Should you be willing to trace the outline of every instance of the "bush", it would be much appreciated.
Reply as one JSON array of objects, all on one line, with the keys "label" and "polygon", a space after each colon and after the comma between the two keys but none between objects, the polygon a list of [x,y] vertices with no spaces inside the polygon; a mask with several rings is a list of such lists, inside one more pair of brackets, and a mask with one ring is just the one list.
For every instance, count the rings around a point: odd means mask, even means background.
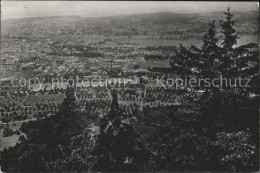
[{"label": "bush", "polygon": [[2,123],[3,122],[8,124],[11,120],[10,118],[6,118],[6,117],[2,119]]},{"label": "bush", "polygon": [[238,132],[234,132],[228,133],[224,132],[220,133],[217,134],[218,138],[216,142],[212,143],[215,147],[216,151],[215,152],[220,161],[220,165],[222,165],[224,170],[237,171],[249,171],[253,169],[254,169],[255,172],[257,169],[257,164],[258,166],[257,159],[258,156],[257,151],[257,142],[253,140],[251,131],[242,131]]},{"label": "bush", "polygon": [[21,135],[18,140],[20,141],[24,141],[26,139],[24,135]]},{"label": "bush", "polygon": [[26,120],[28,117],[29,116],[25,115],[22,117],[22,120]]},{"label": "bush", "polygon": [[3,133],[3,137],[8,137],[14,135],[14,131],[8,127],[5,127]]},{"label": "bush", "polygon": [[21,134],[19,130],[16,130],[15,133],[16,135],[20,135]]},{"label": "bush", "polygon": [[0,129],[3,129],[5,127],[4,124],[0,124]]}]

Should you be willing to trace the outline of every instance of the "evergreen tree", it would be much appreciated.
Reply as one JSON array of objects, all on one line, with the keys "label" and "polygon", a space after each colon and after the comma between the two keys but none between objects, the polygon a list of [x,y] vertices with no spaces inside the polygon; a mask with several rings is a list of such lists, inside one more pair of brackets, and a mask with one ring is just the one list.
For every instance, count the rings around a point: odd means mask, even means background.
[{"label": "evergreen tree", "polygon": [[229,50],[233,48],[233,46],[237,44],[237,39],[239,38],[236,31],[234,27],[236,22],[232,20],[233,16],[234,15],[230,13],[230,7],[228,7],[226,12],[224,13],[226,16],[226,21],[220,21],[220,25],[222,29],[221,33],[222,32],[224,36],[224,41],[222,43],[224,49]]},{"label": "evergreen tree", "polygon": [[[230,12],[230,8],[224,13],[226,16],[226,20],[220,22],[220,26],[221,26],[224,37],[224,41],[222,43],[221,53],[219,56],[220,63],[219,68],[220,73],[223,77],[228,79],[232,81],[232,83],[237,85],[231,86],[230,83],[225,86],[224,85],[222,89],[240,93],[246,96],[251,92],[258,94],[258,82],[259,78],[258,73],[258,60],[259,56],[257,44],[251,43],[245,45],[234,47],[237,43],[238,38],[239,38],[235,28],[236,21],[232,20],[233,16]],[[239,77],[243,78],[242,85],[235,83],[235,80],[239,78]],[[244,78],[248,78],[251,82],[248,84],[252,86],[250,87],[244,86],[248,80]]]},{"label": "evergreen tree", "polygon": [[[259,87],[258,80],[259,82],[258,69],[258,60],[259,56],[257,44],[251,43],[240,46],[235,46],[238,38],[235,27],[235,21],[233,21],[233,16],[230,12],[230,8],[224,13],[226,16],[226,20],[220,23],[224,37],[224,40],[220,46],[218,46],[218,40],[216,36],[215,22],[213,21],[209,26],[208,32],[203,39],[203,44],[201,48],[193,46],[186,48],[181,45],[178,52],[176,54],[175,58],[171,63],[174,72],[181,77],[186,75],[205,78],[209,78],[210,87],[203,84],[193,89],[196,90],[202,90],[206,91],[198,98],[199,102],[201,113],[207,117],[205,122],[210,122],[215,123],[216,119],[220,119],[224,118],[227,121],[237,119],[236,115],[239,115],[241,120],[246,114],[240,115],[241,111],[239,109],[243,103],[247,103],[248,97],[250,93],[258,94]],[[216,85],[220,84],[220,76],[225,79],[228,79],[222,81],[222,86],[217,86],[213,87],[212,79],[218,78]],[[245,86],[248,80],[250,80],[249,87]],[[240,79],[242,80],[241,85],[236,80]],[[257,114],[251,115],[256,118]],[[210,123],[213,128],[217,128],[212,124]],[[251,110],[248,110],[242,112],[246,112]]]},{"label": "evergreen tree", "polygon": [[70,146],[67,153],[64,149],[62,151],[64,158],[54,161],[52,165],[53,167],[52,169],[56,171],[102,171],[111,172],[123,171],[121,172],[131,171],[146,170],[143,168],[148,161],[150,155],[144,148],[138,134],[134,132],[134,130],[132,126],[128,120],[124,111],[119,106],[117,99],[117,95],[115,91],[112,92],[113,99],[111,105],[111,109],[109,113],[100,119],[100,126],[92,124],[87,128],[80,134],[72,138]]},{"label": "evergreen tree", "polygon": [[218,77],[219,73],[218,68],[218,57],[220,52],[220,48],[217,44],[218,40],[216,36],[216,31],[215,22],[213,19],[212,23],[208,23],[209,27],[207,34],[204,36],[203,40],[203,44],[201,49],[198,49],[198,54],[200,61],[198,68],[200,73],[199,77],[205,79],[209,79],[210,85],[208,86],[207,87],[205,83],[201,83],[199,89],[205,90],[207,95],[209,91],[212,91],[217,89],[212,84],[213,79]]},{"label": "evergreen tree", "polygon": [[[212,79],[216,77],[217,77],[219,72],[217,68],[218,64],[218,57],[220,52],[220,48],[217,44],[218,40],[216,36],[216,31],[215,22],[213,19],[212,23],[209,23],[209,28],[207,33],[203,38],[203,44],[201,48],[199,48],[193,45],[187,48],[181,45],[175,56],[173,60],[170,64],[174,72],[180,76],[183,79],[192,77],[209,78],[211,83]],[[205,87],[205,83],[201,82],[199,86],[192,89],[200,89],[208,91],[212,86]]]},{"label": "evergreen tree", "polygon": [[[180,46],[178,50],[176,51],[176,55],[175,55],[170,63],[172,69],[174,73],[176,73],[180,77],[184,79],[185,78],[189,76],[195,75],[197,73],[194,71],[194,67],[195,69],[197,68],[196,64],[197,66],[196,60],[198,59],[198,55],[197,52],[193,52],[193,50],[189,48],[185,48],[181,43]],[[195,50],[195,46],[191,46],[194,48]]]},{"label": "evergreen tree", "polygon": [[65,115],[69,115],[75,113],[76,110],[78,106],[76,101],[75,90],[73,87],[70,87],[66,89],[65,97],[59,109],[59,114],[65,116]]},{"label": "evergreen tree", "polygon": [[[198,86],[192,89],[199,90],[203,90],[207,93],[210,91],[216,91],[220,90],[229,92],[238,92],[246,96],[250,93],[258,94],[258,82],[259,78],[258,73],[258,46],[253,43],[235,47],[237,43],[238,35],[235,28],[235,22],[233,19],[233,14],[230,13],[230,8],[224,13],[226,16],[226,20],[220,22],[224,39],[220,46],[217,45],[218,41],[216,34],[215,21],[209,24],[209,28],[207,33],[203,39],[203,44],[201,48],[197,48],[196,46],[185,47],[181,45],[172,61],[170,62],[173,72],[183,79],[193,77],[208,78],[210,85],[206,86],[203,82]],[[215,81],[215,88],[212,81],[215,78],[220,78],[220,74],[222,78],[227,79],[222,81],[222,84],[219,79]],[[250,78],[249,88],[245,85]],[[241,84],[237,81],[241,77]]]},{"label": "evergreen tree", "polygon": [[149,159],[149,154],[144,148],[140,139],[139,134],[135,133],[133,128],[126,116],[125,112],[121,109],[119,107],[117,100],[117,95],[115,91],[113,91],[112,96],[113,96],[113,100],[111,104],[111,109],[109,113],[100,120],[100,133],[97,138],[95,150],[94,152],[97,157],[97,162],[92,169],[95,171],[138,171],[143,169],[141,165]]}]

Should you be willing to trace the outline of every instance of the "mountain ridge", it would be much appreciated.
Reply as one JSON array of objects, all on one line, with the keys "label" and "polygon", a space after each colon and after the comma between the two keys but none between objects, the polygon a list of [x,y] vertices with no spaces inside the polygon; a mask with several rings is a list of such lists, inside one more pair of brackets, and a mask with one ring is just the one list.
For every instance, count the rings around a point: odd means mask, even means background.
[{"label": "mountain ridge", "polygon": [[[137,18],[141,20],[142,21],[152,21],[156,23],[157,24],[161,24],[182,23],[188,23],[192,21],[194,19],[201,16],[202,15],[212,15],[214,14],[219,15],[223,14],[224,16],[224,11],[213,11],[215,12],[203,13],[187,13],[183,14],[181,13],[167,12],[145,13],[134,14],[118,15],[113,16],[91,17],[84,17],[73,15],[50,16],[32,17],[15,18],[2,20],[3,23],[8,23],[12,24],[17,23],[30,22],[49,19],[58,19],[67,18],[83,20],[94,19],[102,19],[121,20],[125,20],[133,18]],[[243,20],[247,20],[253,17],[256,17],[257,14],[259,14],[257,10],[253,10],[253,11],[242,12],[238,11],[234,11],[232,12],[235,16],[239,17],[238,16],[243,18]]]}]

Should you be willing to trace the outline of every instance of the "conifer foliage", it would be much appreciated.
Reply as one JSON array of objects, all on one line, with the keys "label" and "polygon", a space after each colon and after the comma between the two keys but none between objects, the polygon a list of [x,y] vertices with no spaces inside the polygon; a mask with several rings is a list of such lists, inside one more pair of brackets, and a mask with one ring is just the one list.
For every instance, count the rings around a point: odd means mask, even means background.
[{"label": "conifer foliage", "polygon": [[[236,21],[234,21],[229,7],[225,13],[225,21],[220,21],[221,32],[223,37],[223,41],[218,39],[216,30],[215,21],[209,24],[209,28],[207,33],[203,39],[203,44],[201,48],[195,46],[185,47],[181,45],[175,56],[170,64],[174,72],[178,74],[182,78],[198,77],[204,79],[209,78],[207,82],[211,84],[207,86],[204,82],[192,89],[204,90],[206,94],[210,91],[214,91],[218,90],[232,92],[236,92],[246,96],[252,93],[258,94],[258,57],[258,48],[257,44],[251,43],[245,45],[237,46],[238,34],[235,28]],[[220,78],[220,76],[231,81],[225,81],[221,84],[219,80],[213,81],[214,78]],[[241,77],[241,85],[237,81]]]},{"label": "conifer foliage", "polygon": [[112,92],[113,99],[111,105],[111,109],[109,113],[100,120],[100,134],[98,135],[96,148],[95,152],[97,156],[97,164],[93,167],[94,171],[137,171],[144,168],[140,167],[144,163],[149,157],[149,153],[145,149],[142,143],[138,134],[134,132],[134,130],[129,120],[126,116],[125,112],[120,108],[117,100],[117,96],[116,91]]}]

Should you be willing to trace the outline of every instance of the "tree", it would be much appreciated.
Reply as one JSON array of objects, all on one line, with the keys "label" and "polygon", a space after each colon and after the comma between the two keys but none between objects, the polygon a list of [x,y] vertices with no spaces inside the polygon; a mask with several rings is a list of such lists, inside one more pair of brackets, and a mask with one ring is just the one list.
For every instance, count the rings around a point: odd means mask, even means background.
[{"label": "tree", "polygon": [[[170,64],[172,68],[173,72],[180,76],[182,78],[188,77],[195,74],[197,73],[194,70],[197,66],[196,60],[198,59],[198,55],[197,52],[193,52],[192,49],[186,48],[181,44],[178,50],[176,52],[176,57],[175,55],[170,63]],[[194,47],[196,46],[191,46]]]},{"label": "tree", "polygon": [[19,136],[18,142],[19,141],[24,141],[26,139],[24,135],[23,135]]},{"label": "tree", "polygon": [[[212,23],[209,23],[209,28],[207,34],[204,36],[203,40],[203,44],[201,49],[196,49],[198,53],[200,58],[199,63],[197,68],[199,72],[199,77],[206,79],[208,78],[210,83],[212,84],[213,79],[218,77],[219,73],[218,68],[217,70],[218,64],[218,57],[220,52],[220,48],[217,44],[218,40],[216,36],[216,31],[215,22],[213,19]],[[217,89],[212,85],[208,86],[207,87],[203,81],[200,86],[202,87],[198,89],[206,90],[205,91],[207,96],[208,96],[209,92]]]},{"label": "tree", "polygon": [[[204,83],[192,89],[199,90],[204,90],[208,94],[209,91],[227,90],[233,92],[238,92],[246,96],[250,93],[254,93],[258,94],[258,66],[258,45],[251,43],[244,45],[235,47],[238,38],[238,34],[234,27],[236,22],[232,20],[233,16],[230,12],[230,8],[224,13],[226,16],[226,20],[220,22],[221,29],[224,39],[220,46],[217,45],[218,41],[216,36],[215,21],[209,24],[209,28],[207,33],[203,39],[203,45],[200,49],[192,45],[187,48],[181,45],[175,56],[170,64],[174,72],[182,78],[198,77],[209,78],[210,86],[206,86]],[[220,78],[220,74],[224,78],[228,79],[230,81],[224,81],[222,86],[218,80],[215,88],[212,83],[213,78]],[[245,78],[251,79],[249,84],[252,87],[246,87],[247,79]],[[236,82],[240,76],[242,80],[241,85]]]},{"label": "tree", "polygon": [[233,46],[237,44],[237,39],[240,38],[236,35],[238,34],[234,28],[236,22],[232,20],[233,16],[234,15],[230,13],[230,7],[228,7],[226,12],[224,13],[226,16],[226,21],[220,21],[220,25],[222,29],[221,33],[222,32],[224,36],[224,41],[222,42],[223,48],[227,50],[231,50],[233,47]]},{"label": "tree", "polygon": [[[214,93],[202,104],[204,114],[209,115],[213,118],[218,118],[222,117],[226,121],[229,119],[237,122],[240,120],[237,118],[238,114],[241,120],[247,114],[241,115],[242,112],[248,112],[246,111],[241,111],[241,107],[248,102],[249,98],[248,97],[251,93],[258,94],[259,79],[258,72],[258,49],[256,44],[250,43],[245,45],[239,46],[235,46],[239,37],[234,27],[236,22],[232,20],[233,16],[230,12],[230,8],[224,13],[226,16],[226,20],[220,22],[220,24],[224,38],[222,45],[217,52],[218,59],[217,60],[218,62],[215,68],[217,72],[217,74],[223,76],[221,77],[227,79],[222,86],[219,86],[215,89],[218,91]],[[257,119],[258,115],[255,113],[252,115]],[[247,84],[251,87],[245,85],[247,81],[251,81]],[[236,80],[241,79],[241,84]],[[248,103],[248,107],[244,108],[249,110],[250,112]],[[215,50],[212,47],[211,50]]]},{"label": "tree", "polygon": [[16,144],[16,146],[9,148],[3,152],[2,162],[3,170],[7,171],[34,171],[38,172],[43,171],[53,171],[53,164],[55,160],[64,160],[64,155],[60,148],[67,148],[70,144],[71,138],[75,136],[80,134],[83,130],[85,126],[85,121],[82,114],[77,110],[76,98],[74,94],[75,92],[74,88],[68,88],[66,91],[66,97],[62,103],[60,107],[60,111],[56,115],[37,120],[38,121],[30,121],[27,123],[23,123],[21,127],[21,131],[26,133],[27,140],[21,141],[21,144]]},{"label": "tree", "polygon": [[117,99],[117,95],[114,90],[112,94],[113,98],[111,105],[111,109],[109,113],[100,119],[99,125],[92,124],[85,129],[82,133],[72,138],[71,143],[69,147],[62,147],[61,151],[64,157],[53,162],[53,170],[58,171],[125,171],[133,171],[144,170],[142,166],[145,164],[149,157],[149,152],[146,151],[140,139],[138,134],[135,133],[124,112],[119,106]]},{"label": "tree", "polygon": [[79,172],[86,171],[91,172],[94,165],[97,161],[97,157],[94,155],[92,155],[92,153],[96,144],[96,139],[97,135],[99,132],[99,127],[92,125],[84,130],[81,134],[74,136],[71,140],[70,146],[68,147],[64,147],[64,146],[59,148],[61,153],[63,157],[59,159],[54,160],[50,165],[50,170],[59,171],[59,172],[70,171],[75,171]]},{"label": "tree", "polygon": [[254,93],[258,94],[258,82],[259,78],[258,73],[258,60],[259,56],[257,44],[251,43],[244,45],[235,47],[239,38],[238,36],[238,32],[236,32],[235,25],[236,21],[232,20],[233,16],[230,12],[230,8],[229,7],[225,13],[226,17],[226,21],[220,21],[220,25],[222,29],[221,33],[222,32],[224,36],[224,40],[222,43],[222,47],[220,57],[220,61],[221,65],[219,67],[222,76],[230,79],[234,82],[235,79],[239,77],[251,79],[250,83],[251,87],[243,87],[247,81],[243,79],[241,86],[236,83],[237,85],[233,87],[229,85],[223,87],[223,89],[232,90],[241,94],[246,95],[250,93]]},{"label": "tree", "polygon": [[112,94],[113,98],[111,105],[111,109],[109,113],[100,120],[100,133],[97,137],[96,146],[94,152],[97,157],[97,162],[92,169],[95,171],[137,171],[142,168],[139,166],[143,164],[149,157],[149,153],[144,148],[138,134],[134,132],[133,128],[126,116],[125,112],[119,107],[117,100],[117,95],[114,90]]},{"label": "tree", "polygon": [[13,147],[11,147],[8,149],[4,149],[1,153],[1,167],[3,171],[8,172],[19,172],[17,171],[26,172],[36,171],[35,172],[47,171],[46,162],[45,162],[49,155],[50,154],[46,146],[44,145],[33,144],[26,140],[22,142],[17,144]]},{"label": "tree", "polygon": [[7,137],[11,136],[15,134],[15,131],[11,129],[7,126],[7,128],[6,126],[3,130],[3,137]]},{"label": "tree", "polygon": [[66,96],[63,101],[59,109],[60,110],[59,113],[61,115],[69,115],[75,113],[75,112],[78,107],[77,103],[76,102],[75,89],[73,87],[69,87],[69,89],[68,87],[65,94]]},{"label": "tree", "polygon": [[219,158],[219,163],[222,167],[223,170],[236,171],[257,171],[258,169],[258,161],[257,163],[258,151],[257,146],[255,142],[252,138],[252,133],[249,131],[241,131],[237,132],[233,132],[229,133],[226,132],[218,133],[218,139],[213,144],[215,148],[215,153],[217,153],[217,157]]},{"label": "tree", "polygon": [[[226,153],[226,155],[218,157],[220,164],[219,166],[224,170],[249,170],[249,167],[256,167],[256,158],[249,152],[255,153],[254,148],[257,142],[259,113],[257,112],[259,103],[258,95],[259,89],[258,63],[259,55],[257,44],[251,43],[237,47],[238,34],[235,28],[235,21],[233,21],[233,16],[230,12],[230,7],[225,13],[226,20],[220,22],[221,32],[224,37],[223,42],[218,47],[214,21],[209,25],[209,29],[203,40],[203,45],[200,49],[194,46],[188,47],[184,47],[181,45],[176,55],[171,64],[173,71],[181,77],[189,76],[208,78],[210,82],[215,78],[220,78],[220,76],[228,80],[221,86],[219,81],[217,87],[208,87],[202,85],[192,89],[194,90],[204,90],[203,96],[198,96],[197,102],[200,107],[198,111],[202,121],[199,121],[200,127],[206,131],[210,140],[215,142],[217,135],[221,133],[226,134],[232,132],[231,136],[240,136],[238,137],[233,137],[227,140],[222,137],[218,136],[216,145],[211,146],[213,149],[220,148],[217,153]],[[230,147],[230,143],[236,143],[241,139],[246,141],[229,150],[225,150]],[[249,128],[255,138],[252,138],[246,133],[238,131],[244,131]],[[243,146],[247,147],[246,153],[241,153]],[[241,84],[233,83],[240,78]],[[249,83],[250,87],[246,86],[248,79],[250,79]],[[257,97],[252,98],[250,94],[255,94]],[[254,145],[248,145],[250,140]],[[243,157],[247,158],[247,161],[243,160]],[[242,168],[238,165],[242,163]]]}]

